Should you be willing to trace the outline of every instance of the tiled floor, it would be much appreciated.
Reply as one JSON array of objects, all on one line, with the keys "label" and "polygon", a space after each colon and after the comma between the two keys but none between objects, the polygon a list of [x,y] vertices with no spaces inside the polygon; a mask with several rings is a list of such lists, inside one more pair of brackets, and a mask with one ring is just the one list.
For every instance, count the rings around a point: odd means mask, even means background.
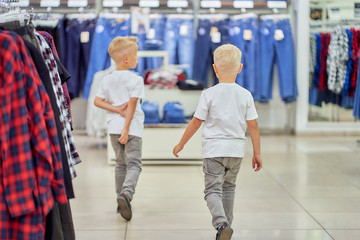
[{"label": "tiled floor", "polygon": [[[262,141],[262,156],[265,167],[257,174],[251,168],[251,144],[248,145],[247,154],[239,174],[237,183],[233,240],[326,240],[330,239],[343,240],[360,240],[360,145],[357,141],[360,137],[321,137],[263,136]],[[78,176],[73,182],[77,198],[71,201],[77,240],[214,240],[216,231],[211,227],[211,218],[203,197],[203,177],[201,165],[182,166],[176,165],[158,166],[144,165],[133,201],[133,219],[128,223],[116,213],[116,200],[113,167],[107,164],[106,149],[97,147],[106,141],[76,135],[75,141],[83,162],[76,167]]]}]

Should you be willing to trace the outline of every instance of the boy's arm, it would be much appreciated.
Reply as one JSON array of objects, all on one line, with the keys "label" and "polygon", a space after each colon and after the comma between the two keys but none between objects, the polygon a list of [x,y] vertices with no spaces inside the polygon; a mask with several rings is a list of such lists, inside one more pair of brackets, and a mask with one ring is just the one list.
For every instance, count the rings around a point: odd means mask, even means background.
[{"label": "boy's arm", "polygon": [[257,121],[255,120],[249,120],[248,122],[247,120],[249,132],[251,137],[253,148],[253,155],[252,164],[254,170],[255,168],[255,171],[259,171],[262,167],[262,161],[260,155],[260,136]]},{"label": "boy's arm", "polygon": [[188,125],[179,143],[175,146],[173,150],[173,154],[177,157],[178,157],[178,153],[182,150],[184,146],[189,140],[196,132],[198,130],[202,123],[202,120],[199,119],[195,117],[193,117],[191,121]]},{"label": "boy's arm", "polygon": [[128,140],[128,134],[131,122],[132,119],[137,105],[138,98],[132,97],[131,97],[128,103],[126,113],[125,119],[125,123],[120,138],[117,140],[122,144],[126,144]]},{"label": "boy's arm", "polygon": [[114,106],[108,102],[104,99],[99,97],[95,97],[94,104],[95,106],[105,110],[113,112],[118,113],[123,117],[125,118],[126,111],[128,103],[124,104],[120,106]]}]

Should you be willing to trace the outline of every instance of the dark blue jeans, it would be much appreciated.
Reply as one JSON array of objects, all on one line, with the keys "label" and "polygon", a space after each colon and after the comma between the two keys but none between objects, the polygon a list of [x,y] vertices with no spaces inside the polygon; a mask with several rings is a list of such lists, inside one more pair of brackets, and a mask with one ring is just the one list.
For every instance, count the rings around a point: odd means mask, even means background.
[{"label": "dark blue jeans", "polygon": [[71,99],[79,97],[80,93],[84,86],[86,74],[89,62],[90,56],[90,51],[92,42],[92,38],[94,33],[96,20],[95,19],[91,19],[83,21],[76,19],[68,19],[66,26],[66,61],[65,61],[67,70],[70,72],[71,77],[67,82],[69,92]]},{"label": "dark blue jeans", "polygon": [[172,64],[184,64],[187,66],[183,69],[186,71],[188,78],[192,78],[193,59],[194,47],[194,28],[193,19],[174,19],[172,18],[167,20],[165,29],[164,42],[164,50],[168,51],[169,63]]},{"label": "dark blue jeans", "polygon": [[[273,82],[273,66],[276,62],[278,72],[280,95],[282,99],[286,104],[296,100],[298,93],[296,78],[296,65],[294,44],[289,21],[288,19],[276,21],[269,19],[265,20],[262,20],[260,24],[260,69],[261,67],[260,76],[260,81],[258,86],[259,96],[259,100],[262,102],[267,102],[272,98]],[[282,30],[284,37],[282,40],[275,40],[274,35],[276,30]]]},{"label": "dark blue jeans", "polygon": [[[234,20],[230,21],[229,36],[230,34],[230,43],[236,46],[240,49],[242,53],[242,57],[243,69],[237,76],[236,81],[239,85],[247,89],[253,94],[255,94],[257,81],[256,72],[261,69],[257,69],[256,57],[258,41],[258,24],[256,18],[250,18],[248,19],[242,19]],[[243,34],[247,31],[251,31],[251,39],[245,39]]]},{"label": "dark blue jeans", "polygon": [[[199,24],[197,37],[195,51],[193,73],[193,79],[203,83],[206,88],[208,85],[208,78],[209,68],[212,68],[213,60],[213,53],[217,47],[223,44],[230,43],[229,29],[228,21],[224,20],[215,22],[205,19],[204,20],[200,20]],[[212,27],[217,28],[217,31],[221,33],[221,38],[219,43],[213,43],[210,34]],[[215,79],[215,85],[218,81],[212,69]]]},{"label": "dark blue jeans", "polygon": [[88,99],[91,86],[94,74],[99,71],[106,69],[110,66],[110,57],[108,53],[108,47],[110,43],[115,37],[120,36],[126,36],[130,35],[130,19],[127,19],[120,21],[116,19],[99,18],[97,22],[93,39],[90,55],[90,60],[87,73],[84,87],[83,96],[86,99]]}]

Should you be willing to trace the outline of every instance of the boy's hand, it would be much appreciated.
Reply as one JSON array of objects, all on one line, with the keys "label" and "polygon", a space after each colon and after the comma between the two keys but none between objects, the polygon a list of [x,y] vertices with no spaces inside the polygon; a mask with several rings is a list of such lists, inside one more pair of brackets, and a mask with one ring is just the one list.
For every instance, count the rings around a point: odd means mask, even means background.
[{"label": "boy's hand", "polygon": [[262,161],[260,156],[253,156],[252,163],[253,169],[255,169],[255,172],[260,170],[262,167]]},{"label": "boy's hand", "polygon": [[118,139],[119,143],[122,144],[126,144],[128,140],[129,137],[128,132],[128,131],[123,130],[120,137]]},{"label": "boy's hand", "polygon": [[128,103],[124,104],[120,106],[117,106],[116,109],[117,109],[117,113],[118,113],[123,117],[125,118],[126,117],[126,113],[128,105]]},{"label": "boy's hand", "polygon": [[178,154],[183,148],[183,146],[182,146],[178,144],[178,145],[175,146],[173,150],[173,153],[175,157],[179,157]]}]

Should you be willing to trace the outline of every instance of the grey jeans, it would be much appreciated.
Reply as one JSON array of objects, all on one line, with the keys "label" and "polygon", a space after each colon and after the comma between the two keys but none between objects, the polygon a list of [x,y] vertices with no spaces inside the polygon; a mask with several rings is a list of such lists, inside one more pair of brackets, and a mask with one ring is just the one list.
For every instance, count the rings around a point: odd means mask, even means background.
[{"label": "grey jeans", "polygon": [[205,190],[204,190],[206,202],[212,216],[212,223],[215,229],[219,227],[221,222],[226,222],[232,225],[233,216],[233,212],[236,182],[236,178],[240,169],[242,158],[226,157],[219,157],[215,158],[205,158],[203,162],[203,171],[205,175]]},{"label": "grey jeans", "polygon": [[115,180],[116,192],[118,196],[123,192],[132,200],[141,170],[142,163],[141,160],[142,140],[140,137],[129,135],[129,140],[125,145],[119,143],[118,139],[120,136],[120,134],[110,134],[111,142],[116,155],[115,164]]}]

